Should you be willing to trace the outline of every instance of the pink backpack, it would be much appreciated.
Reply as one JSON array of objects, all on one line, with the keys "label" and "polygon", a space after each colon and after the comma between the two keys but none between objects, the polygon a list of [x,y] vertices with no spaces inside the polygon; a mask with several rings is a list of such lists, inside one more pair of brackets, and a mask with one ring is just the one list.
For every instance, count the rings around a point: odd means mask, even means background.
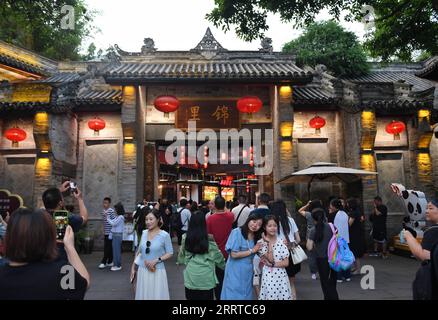
[{"label": "pink backpack", "polygon": [[349,248],[348,244],[345,239],[339,236],[338,231],[332,223],[328,223],[333,233],[331,240],[329,241],[328,250],[328,261],[330,268],[338,272],[342,270],[346,270],[350,268],[353,263],[354,263],[355,259],[353,254]]}]

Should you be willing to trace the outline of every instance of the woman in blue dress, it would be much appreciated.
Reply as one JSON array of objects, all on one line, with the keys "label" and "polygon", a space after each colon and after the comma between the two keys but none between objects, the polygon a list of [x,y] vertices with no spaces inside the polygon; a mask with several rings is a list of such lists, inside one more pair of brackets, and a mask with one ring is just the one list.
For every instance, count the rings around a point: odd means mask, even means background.
[{"label": "woman in blue dress", "polygon": [[160,212],[156,209],[154,209],[146,215],[146,223],[147,229],[143,231],[139,247],[131,269],[131,284],[136,280],[135,300],[169,300],[170,298],[167,278],[167,274],[165,269],[164,262],[172,257],[173,251],[170,235],[166,232],[160,229],[162,222],[160,216]]},{"label": "woman in blue dress", "polygon": [[257,242],[261,236],[261,228],[263,221],[262,215],[254,214],[250,214],[246,222],[243,226],[233,229],[226,244],[225,248],[229,255],[226,265],[223,286],[221,296],[221,300],[251,300],[254,298],[253,287],[253,262],[254,254],[258,252],[262,244]]}]

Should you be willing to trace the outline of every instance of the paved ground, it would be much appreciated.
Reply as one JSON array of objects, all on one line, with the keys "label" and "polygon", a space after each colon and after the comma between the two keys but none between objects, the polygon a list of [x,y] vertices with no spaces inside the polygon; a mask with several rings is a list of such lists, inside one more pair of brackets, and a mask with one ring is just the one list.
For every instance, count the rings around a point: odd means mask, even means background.
[{"label": "paved ground", "polygon": [[[411,284],[419,265],[417,261],[409,258],[395,255],[390,255],[388,259],[384,260],[374,257],[367,257],[361,260],[363,265],[372,265],[375,270],[375,290],[362,290],[360,284],[360,276],[354,276],[352,282],[338,284],[338,291],[341,299],[360,299],[364,300],[373,299],[377,300],[398,299],[411,299]],[[122,260],[123,270],[118,272],[112,272],[107,268],[101,271],[97,268],[103,252],[94,252],[93,254],[81,256],[91,275],[92,285],[86,295],[86,299],[107,300],[128,300],[133,299],[133,293],[129,279],[129,275],[133,254],[129,252],[124,252]],[[298,299],[314,300],[323,298],[319,282],[311,279],[308,267],[304,262],[301,272],[297,275],[296,282]],[[175,255],[166,265],[171,300],[185,300],[182,271],[183,267],[175,264]],[[175,253],[178,247],[174,243]]]}]

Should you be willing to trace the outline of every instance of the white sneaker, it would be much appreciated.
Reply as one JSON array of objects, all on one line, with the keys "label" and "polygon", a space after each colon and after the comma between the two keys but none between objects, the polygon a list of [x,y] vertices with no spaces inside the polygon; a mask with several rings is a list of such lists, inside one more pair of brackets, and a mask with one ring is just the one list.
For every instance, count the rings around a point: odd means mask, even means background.
[{"label": "white sneaker", "polygon": [[112,263],[108,264],[106,264],[105,267],[112,267],[115,265]]},{"label": "white sneaker", "polygon": [[100,269],[104,269],[106,265],[102,263],[97,267]]},{"label": "white sneaker", "polygon": [[312,274],[311,277],[313,280],[317,280],[317,275],[316,274]]},{"label": "white sneaker", "polygon": [[346,281],[349,282],[351,281],[351,278],[347,278]]},{"label": "white sneaker", "polygon": [[113,271],[119,271],[123,268],[122,267],[118,267],[114,266],[113,267],[112,266],[110,270]]},{"label": "white sneaker", "polygon": [[337,283],[343,283],[343,280],[337,280]]}]

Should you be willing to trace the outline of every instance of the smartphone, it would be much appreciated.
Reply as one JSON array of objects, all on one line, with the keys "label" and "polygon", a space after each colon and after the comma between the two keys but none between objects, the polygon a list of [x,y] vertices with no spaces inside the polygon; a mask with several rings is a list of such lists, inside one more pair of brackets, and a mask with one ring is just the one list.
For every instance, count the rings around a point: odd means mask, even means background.
[{"label": "smartphone", "polygon": [[68,216],[69,212],[65,210],[58,210],[53,212],[53,219],[55,224],[57,240],[61,240],[64,238],[65,232],[66,229],[69,223],[68,218]]},{"label": "smartphone", "polygon": [[77,191],[77,184],[74,182],[70,182],[70,190],[72,193],[76,193]]}]

